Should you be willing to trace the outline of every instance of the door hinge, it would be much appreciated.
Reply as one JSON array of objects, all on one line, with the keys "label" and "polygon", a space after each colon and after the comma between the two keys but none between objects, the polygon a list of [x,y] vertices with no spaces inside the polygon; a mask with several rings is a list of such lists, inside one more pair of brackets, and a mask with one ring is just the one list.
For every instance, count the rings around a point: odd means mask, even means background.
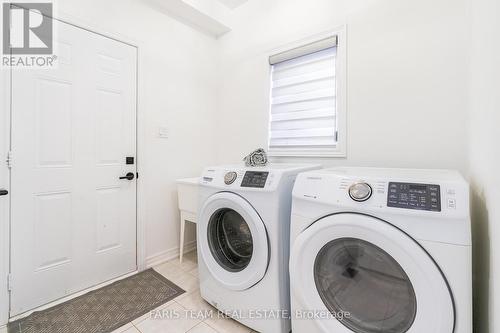
[{"label": "door hinge", "polygon": [[12,291],[12,274],[8,274],[7,277],[7,291],[10,291],[8,292]]},{"label": "door hinge", "polygon": [[335,142],[339,143],[338,142],[339,136],[338,133],[339,135],[338,131],[335,131]]},{"label": "door hinge", "polygon": [[139,177],[139,173],[137,171],[136,173],[136,179],[140,178]]},{"label": "door hinge", "polygon": [[12,162],[13,164],[12,160],[13,161],[12,151],[8,151],[7,155],[6,164],[7,162],[7,166],[10,170],[12,167]]}]

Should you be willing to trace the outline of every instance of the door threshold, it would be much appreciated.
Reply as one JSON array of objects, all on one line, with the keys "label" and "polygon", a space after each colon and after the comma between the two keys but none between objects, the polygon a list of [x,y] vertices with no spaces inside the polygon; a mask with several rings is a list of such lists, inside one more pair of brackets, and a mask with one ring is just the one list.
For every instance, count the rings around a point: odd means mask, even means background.
[{"label": "door threshold", "polygon": [[120,276],[88,288],[81,291],[76,292],[51,302],[35,308],[25,312],[9,318],[9,323],[26,317],[30,315],[35,312],[45,310],[65,302],[72,299],[80,296],[94,290],[104,287],[113,283],[120,280],[124,279],[133,275],[139,273],[139,269],[134,271]]}]

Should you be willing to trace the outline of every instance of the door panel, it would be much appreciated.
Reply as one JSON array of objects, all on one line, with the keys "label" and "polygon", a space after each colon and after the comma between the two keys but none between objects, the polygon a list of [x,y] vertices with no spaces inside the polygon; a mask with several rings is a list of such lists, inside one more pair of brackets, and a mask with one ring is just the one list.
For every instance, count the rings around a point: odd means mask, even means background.
[{"label": "door panel", "polygon": [[[109,164],[119,165],[122,158],[121,143],[123,130],[121,126],[121,117],[123,108],[121,104],[122,97],[120,92],[108,91],[101,89],[96,90],[97,104],[97,119],[96,123],[97,131],[97,139],[99,143],[97,165],[111,165]],[[118,122],[120,126],[116,126]]]},{"label": "door panel", "polygon": [[[72,139],[71,134],[72,122],[71,108],[71,96],[72,88],[71,83],[59,81],[52,79],[42,78],[37,80],[36,93],[36,102],[37,112],[35,116],[37,141],[38,146],[36,149],[38,153],[38,165],[44,167],[69,167],[72,163]],[[53,125],[58,123],[58,127]]]},{"label": "door panel", "polygon": [[136,165],[125,165],[126,156],[136,157],[136,48],[58,21],[54,21],[54,28],[57,32],[56,51],[59,60],[57,68],[40,70],[20,70],[12,72],[12,149],[15,162],[11,170],[12,188],[12,268],[13,288],[11,296],[11,317],[65,296],[130,272],[136,270],[136,182],[118,179],[129,172],[136,173]]},{"label": "door panel", "polygon": [[72,224],[72,200],[71,193],[67,192],[56,192],[54,193],[48,193],[40,194],[35,196],[35,214],[34,229],[33,233],[36,235],[35,239],[34,254],[36,258],[35,270],[40,271],[50,269],[60,265],[69,263],[72,259],[71,242],[71,238],[66,236],[71,234]]},{"label": "door panel", "polygon": [[115,187],[111,188],[97,189],[98,196],[97,203],[96,236],[97,234],[97,253],[100,253],[118,248],[121,244],[120,229],[120,218],[119,214],[120,208],[120,204],[119,195],[120,187]]}]

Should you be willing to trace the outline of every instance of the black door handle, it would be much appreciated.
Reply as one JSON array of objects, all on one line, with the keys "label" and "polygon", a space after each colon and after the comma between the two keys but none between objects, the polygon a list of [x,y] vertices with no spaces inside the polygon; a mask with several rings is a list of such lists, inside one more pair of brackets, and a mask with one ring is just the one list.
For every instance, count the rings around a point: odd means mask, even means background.
[{"label": "black door handle", "polygon": [[0,189],[0,196],[3,196],[8,195],[9,192],[8,191],[4,189]]},{"label": "black door handle", "polygon": [[124,176],[123,177],[119,177],[119,179],[122,179],[133,180],[135,177],[134,173],[130,172],[128,173]]}]

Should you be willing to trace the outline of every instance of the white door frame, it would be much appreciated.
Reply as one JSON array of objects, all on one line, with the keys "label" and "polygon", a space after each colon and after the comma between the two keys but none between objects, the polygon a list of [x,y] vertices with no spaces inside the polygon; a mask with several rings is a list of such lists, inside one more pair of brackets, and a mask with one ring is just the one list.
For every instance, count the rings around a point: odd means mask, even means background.
[{"label": "white door frame", "polygon": [[[137,49],[136,78],[136,165],[139,176],[136,180],[137,184],[137,211],[136,215],[137,231],[137,271],[143,271],[146,267],[146,209],[144,176],[146,171],[142,163],[144,155],[145,145],[140,139],[145,131],[143,117],[140,106],[142,93],[139,83],[142,78],[139,76],[141,43],[131,38],[118,33],[104,29],[98,24],[94,22],[89,22],[69,14],[60,11],[52,18],[77,27],[132,46]],[[10,271],[10,196],[2,198],[4,207],[0,201],[0,328],[9,322],[10,297],[8,290],[8,275]],[[11,143],[11,124],[10,120],[11,102],[11,92],[10,69],[0,69],[0,99],[1,103],[0,120],[0,158],[0,186],[5,186],[10,192],[10,173],[5,162]],[[4,179],[9,180],[6,184],[2,183]]]},{"label": "white door frame", "polygon": [[[0,198],[0,291],[0,327],[8,322],[10,300],[8,290],[8,275],[10,268],[10,263],[9,259],[10,255],[10,195]],[[0,83],[0,99],[1,103],[0,124],[0,186],[10,191],[9,171],[6,163],[6,159],[10,144],[10,71],[1,70]]]}]

